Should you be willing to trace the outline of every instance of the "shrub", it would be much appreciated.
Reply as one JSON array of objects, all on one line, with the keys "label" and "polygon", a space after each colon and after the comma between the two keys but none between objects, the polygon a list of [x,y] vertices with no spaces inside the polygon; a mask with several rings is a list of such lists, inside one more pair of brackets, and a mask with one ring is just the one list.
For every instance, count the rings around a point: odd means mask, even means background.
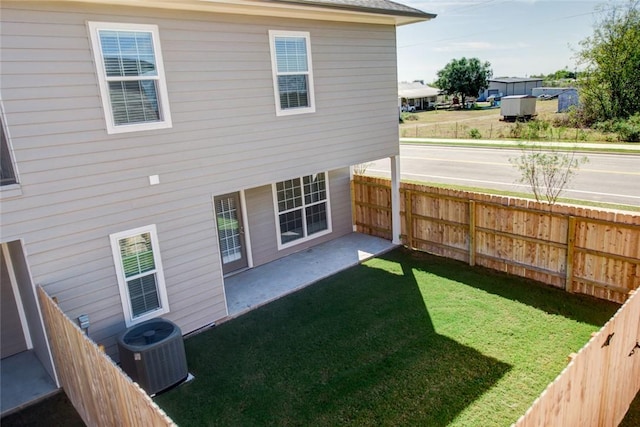
[{"label": "shrub", "polygon": [[522,137],[526,139],[540,139],[546,137],[546,134],[551,126],[550,122],[543,120],[534,120],[527,122],[526,128],[523,132]]},{"label": "shrub", "polygon": [[514,125],[509,128],[509,137],[511,138],[520,139],[522,136],[524,127],[522,123],[522,122],[517,121]]},{"label": "shrub", "polygon": [[612,133],[618,131],[616,130],[617,126],[617,122],[612,120],[606,120],[608,121],[604,121],[596,123],[595,123],[593,127],[594,129],[604,133]]},{"label": "shrub", "polygon": [[586,131],[582,129],[578,129],[576,133],[576,140],[582,141],[586,141],[588,135]]},{"label": "shrub", "polygon": [[562,126],[558,126],[556,129],[557,133],[557,138],[558,140],[562,140],[564,137],[567,130],[566,127]]},{"label": "shrub", "polygon": [[353,173],[357,175],[364,175],[369,167],[375,163],[372,162],[366,162],[368,163],[363,163],[354,165],[353,168]]},{"label": "shrub", "polygon": [[640,113],[637,113],[626,120],[608,120],[599,122],[594,124],[592,128],[604,133],[616,133],[618,141],[636,142],[640,142]]},{"label": "shrub", "polygon": [[573,126],[573,124],[570,117],[568,113],[559,113],[552,118],[552,122],[555,127],[564,127],[564,128]]},{"label": "shrub", "polygon": [[625,122],[620,122],[617,126],[617,130],[618,136],[621,141],[632,142],[640,142],[640,125],[635,125],[627,121],[623,121]]},{"label": "shrub", "polygon": [[401,114],[401,119],[404,121],[416,121],[420,118],[415,114],[413,114],[404,112],[402,113]]},{"label": "shrub", "polygon": [[640,142],[640,113],[637,113],[628,119],[624,121],[620,121],[615,124],[615,130],[618,134],[618,136],[621,141],[634,142]]},{"label": "shrub", "polygon": [[475,139],[481,139],[482,137],[481,133],[480,132],[477,128],[473,128],[469,130],[469,134],[470,138]]}]

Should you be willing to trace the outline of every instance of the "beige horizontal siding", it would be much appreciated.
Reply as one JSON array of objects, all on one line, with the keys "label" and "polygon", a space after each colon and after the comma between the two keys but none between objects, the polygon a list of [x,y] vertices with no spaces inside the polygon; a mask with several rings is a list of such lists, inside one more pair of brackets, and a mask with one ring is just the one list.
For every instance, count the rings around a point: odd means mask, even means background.
[{"label": "beige horizontal siding", "polygon": [[[125,326],[108,234],[156,223],[171,312],[166,316],[179,324],[185,333],[226,316],[212,201],[214,195],[246,189],[255,263],[259,264],[301,248],[277,252],[270,183],[315,172],[331,170],[331,196],[333,234],[308,243],[311,245],[351,231],[348,166],[398,153],[395,28],[385,26],[153,10],[130,7],[110,8],[89,5],[2,1],[0,43],[2,51],[2,104],[19,172],[22,196],[2,202],[3,240],[23,239],[35,282],[57,297],[70,318],[89,313],[92,320],[91,336],[114,353],[116,336]],[[108,136],[105,122],[86,21],[125,22],[159,25],[173,128]],[[276,118],[268,34],[271,29],[310,31],[317,113]],[[160,185],[149,186],[148,175],[160,175]]]},{"label": "beige horizontal siding", "polygon": [[352,232],[351,215],[351,204],[349,174],[349,168],[328,172],[332,228],[332,233],[278,251],[277,244],[278,235],[274,209],[272,186],[270,185],[252,189],[246,192],[245,196],[247,204],[249,230],[251,234],[252,248],[252,255],[255,266],[261,265],[291,253],[297,252],[318,244]]}]

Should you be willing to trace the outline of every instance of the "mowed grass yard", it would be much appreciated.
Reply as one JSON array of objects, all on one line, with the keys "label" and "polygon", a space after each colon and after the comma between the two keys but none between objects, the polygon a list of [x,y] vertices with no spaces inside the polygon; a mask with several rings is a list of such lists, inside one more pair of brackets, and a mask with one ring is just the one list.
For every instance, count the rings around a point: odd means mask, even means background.
[{"label": "mowed grass yard", "polygon": [[[404,122],[400,124],[400,137],[419,137],[467,139],[472,137],[471,133],[472,129],[477,129],[476,137],[484,139],[518,139],[517,135],[521,134],[524,138],[532,135],[526,132],[526,123],[517,124],[501,120],[500,107],[489,108],[487,103],[478,103],[483,108],[474,110],[437,110],[406,114]],[[558,126],[537,131],[537,139],[559,141],[617,142],[617,137],[612,134],[605,134],[589,129],[579,129]],[[558,101],[554,100],[538,100],[536,104],[537,122],[544,121],[551,123],[556,119],[565,115],[557,113]],[[516,129],[520,125],[520,130]]]},{"label": "mowed grass yard", "polygon": [[566,365],[568,355],[579,350],[619,307],[615,304],[571,294],[530,281],[422,253],[397,249],[186,340],[188,363],[195,380],[156,397],[156,401],[180,426],[337,425],[508,426],[516,420]]}]

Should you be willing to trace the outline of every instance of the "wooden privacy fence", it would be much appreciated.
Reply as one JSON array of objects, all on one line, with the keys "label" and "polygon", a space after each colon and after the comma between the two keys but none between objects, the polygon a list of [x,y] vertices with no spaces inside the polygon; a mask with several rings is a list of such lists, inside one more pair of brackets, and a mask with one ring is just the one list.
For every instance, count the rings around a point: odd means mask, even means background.
[{"label": "wooden privacy fence", "polygon": [[104,427],[113,426],[177,426],[174,422],[163,412],[139,386],[135,383],[92,341],[85,335],[77,325],[68,318],[42,288],[37,287],[38,296],[43,314],[58,376],[65,392],[84,421],[87,425]]},{"label": "wooden privacy fence", "polygon": [[515,427],[531,427],[548,426],[615,427],[619,425],[635,396],[640,389],[640,292],[636,291],[603,328],[585,345],[564,370],[548,387],[520,419],[515,423]]},{"label": "wooden privacy fence", "polygon": [[[401,186],[401,230],[404,243],[412,248],[529,278],[567,290],[621,303],[627,299],[629,292],[640,286],[640,216],[631,214],[565,205],[549,205],[530,200],[431,187],[403,182]],[[353,219],[358,231],[391,239],[391,200],[390,183],[388,179],[361,176],[356,175],[353,182]]]}]

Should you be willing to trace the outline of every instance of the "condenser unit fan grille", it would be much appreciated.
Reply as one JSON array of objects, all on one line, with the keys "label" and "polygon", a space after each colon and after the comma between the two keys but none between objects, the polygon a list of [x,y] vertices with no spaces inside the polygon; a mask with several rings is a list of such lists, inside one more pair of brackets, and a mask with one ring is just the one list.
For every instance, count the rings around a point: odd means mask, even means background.
[{"label": "condenser unit fan grille", "polygon": [[129,329],[122,339],[124,343],[131,346],[141,346],[154,344],[163,340],[170,336],[175,330],[176,326],[172,323],[167,323],[167,321],[153,319],[150,321],[133,327]]}]

